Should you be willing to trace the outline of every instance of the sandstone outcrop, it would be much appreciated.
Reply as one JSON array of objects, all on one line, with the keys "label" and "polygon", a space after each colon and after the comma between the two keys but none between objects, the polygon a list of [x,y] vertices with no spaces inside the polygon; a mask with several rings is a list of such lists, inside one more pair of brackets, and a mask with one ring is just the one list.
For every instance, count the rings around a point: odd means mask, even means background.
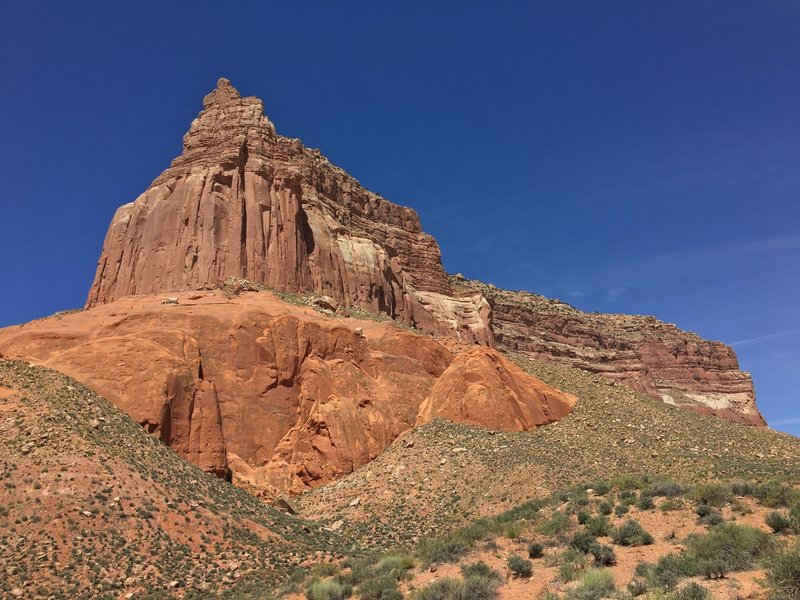
[{"label": "sandstone outcrop", "polygon": [[750,425],[766,425],[756,405],[753,385],[750,375],[739,370],[738,360],[733,349],[719,342],[709,341],[652,317],[593,313],[586,313],[561,302],[525,292],[503,290],[474,281],[452,278],[453,285],[464,293],[482,294],[492,303],[493,325],[498,348],[509,354],[552,361],[589,371],[614,380],[656,399],[691,410]]},{"label": "sandstone outcrop", "polygon": [[0,330],[0,346],[4,354],[57,368],[98,391],[183,456],[207,471],[224,476],[270,495],[272,490],[297,491],[331,480],[370,461],[404,431],[414,425],[421,404],[454,358],[450,351],[429,336],[408,331],[389,321],[360,320],[332,316],[308,307],[292,305],[267,292],[245,293],[229,299],[220,291],[202,294],[176,293],[178,304],[162,304],[162,296],[133,296],[77,313],[58,316]]},{"label": "sandstone outcrop", "polygon": [[422,231],[418,217],[412,209],[398,206],[363,188],[357,181],[298,140],[279,136],[265,114],[258,98],[242,98],[226,79],[220,79],[216,89],[204,98],[204,108],[183,139],[183,151],[138,199],[117,209],[104,242],[95,278],[85,306],[92,307],[126,296],[208,288],[231,277],[243,278],[286,292],[312,292],[343,304],[388,316],[428,332],[441,333],[488,345],[493,343],[488,305],[478,299],[454,297],[442,265],[437,241]]},{"label": "sandstone outcrop", "polygon": [[495,350],[481,347],[457,356],[444,373],[438,378],[429,395],[420,408],[417,425],[423,424],[437,417],[460,423],[507,431],[523,431],[555,421],[569,414],[577,401],[575,397],[555,389],[527,374]]}]

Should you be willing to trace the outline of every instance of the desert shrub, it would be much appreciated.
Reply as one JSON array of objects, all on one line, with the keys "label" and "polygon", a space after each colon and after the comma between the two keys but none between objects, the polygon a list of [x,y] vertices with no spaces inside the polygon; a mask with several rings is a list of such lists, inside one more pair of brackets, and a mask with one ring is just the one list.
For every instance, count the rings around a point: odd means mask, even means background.
[{"label": "desert shrub", "polygon": [[587,512],[582,510],[578,512],[576,517],[578,524],[583,525],[590,519],[590,514]]},{"label": "desert shrub", "polygon": [[360,599],[365,600],[402,600],[402,595],[397,587],[397,579],[390,575],[384,574],[364,580],[357,588],[357,592]]},{"label": "desert shrub", "polygon": [[682,498],[678,497],[669,497],[660,503],[658,507],[661,511],[665,512],[679,510],[684,507],[684,502]]},{"label": "desert shrub", "polygon": [[338,575],[340,581],[351,586],[356,586],[365,579],[369,577],[373,574],[373,568],[378,557],[365,557],[367,558],[349,559],[343,561],[342,566],[350,569],[347,573]]},{"label": "desert shrub", "polygon": [[500,575],[486,563],[481,561],[475,563],[463,565],[461,567],[462,576],[466,579],[473,577],[483,577],[489,579],[500,579]]},{"label": "desert shrub", "polygon": [[598,544],[595,538],[590,532],[585,529],[581,529],[574,534],[570,542],[570,546],[585,554],[590,553],[594,547],[598,545]]},{"label": "desert shrub", "polygon": [[531,576],[533,569],[532,562],[516,554],[512,554],[508,558],[507,562],[510,569],[517,577],[526,578]]},{"label": "desert shrub", "polygon": [[624,504],[620,504],[615,507],[614,512],[614,513],[617,517],[621,517],[625,515],[629,512],[629,506]]},{"label": "desert shrub", "polygon": [[598,600],[607,597],[613,593],[615,589],[614,579],[611,573],[604,569],[589,568],[581,577],[578,586],[571,591],[568,597],[577,600]]},{"label": "desert shrub", "polygon": [[375,568],[379,573],[389,575],[397,579],[405,578],[410,570],[415,566],[415,561],[411,555],[404,553],[391,554],[384,557],[379,560]]},{"label": "desert shrub", "polygon": [[772,511],[766,515],[765,520],[766,524],[777,534],[782,532],[791,527],[792,523],[789,517],[782,513],[777,511]]},{"label": "desert shrub", "polygon": [[543,534],[549,536],[554,536],[566,533],[571,527],[569,516],[563,513],[555,512],[550,519],[544,522],[538,527],[538,531]]},{"label": "desert shrub", "polygon": [[609,535],[611,527],[608,518],[603,515],[598,515],[598,516],[589,518],[585,525],[588,532],[595,537],[600,537]]},{"label": "desert shrub", "polygon": [[598,481],[593,483],[588,487],[594,491],[594,493],[599,496],[605,496],[611,491],[611,487],[609,483],[605,481]]},{"label": "desert shrub", "polygon": [[800,532],[800,502],[792,504],[789,510],[789,517],[792,527],[796,532]]},{"label": "desert shrub", "polygon": [[639,579],[632,579],[626,587],[628,594],[633,597],[638,597],[644,595],[648,591],[648,587],[646,581]]},{"label": "desert shrub", "polygon": [[800,494],[790,486],[776,481],[772,481],[767,483],[759,485],[756,489],[755,496],[761,504],[773,508],[790,506],[793,502],[797,501]]},{"label": "desert shrub", "polygon": [[705,600],[711,597],[708,589],[700,585],[695,582],[691,582],[676,592],[671,596],[672,600]]},{"label": "desert shrub", "polygon": [[719,507],[724,505],[732,500],[733,496],[732,488],[728,485],[717,483],[698,485],[688,494],[690,499],[700,504],[706,504],[715,507]]},{"label": "desert shrub", "polygon": [[682,495],[685,493],[685,489],[680,484],[667,480],[663,480],[655,482],[646,488],[642,493],[645,495],[653,497],[677,497]]},{"label": "desert shrub", "polygon": [[724,518],[718,511],[712,511],[699,519],[697,523],[709,526],[713,526],[718,525],[724,522]]},{"label": "desert shrub", "polygon": [[795,600],[800,600],[800,542],[793,546],[777,551],[766,560],[767,571],[767,583],[775,596]]},{"label": "desert shrub", "polygon": [[617,559],[614,551],[612,547],[605,545],[596,544],[592,547],[591,552],[594,557],[595,564],[602,566],[611,566],[616,564]]},{"label": "desert shrub", "polygon": [[642,495],[637,502],[636,505],[640,510],[650,510],[654,508],[654,502],[652,496]]},{"label": "desert shrub", "polygon": [[414,592],[413,597],[416,600],[456,600],[464,589],[463,582],[450,578],[441,578],[433,581],[425,587]]},{"label": "desert shrub", "polygon": [[544,552],[544,546],[540,543],[530,543],[528,546],[528,554],[529,558],[536,559],[542,557]]},{"label": "desert shrub", "polygon": [[426,539],[421,542],[418,548],[417,553],[425,566],[435,563],[448,563],[455,562],[463,556],[468,550],[468,545],[464,542],[458,539],[448,538],[435,538],[433,539]]},{"label": "desert shrub", "polygon": [[682,577],[693,576],[695,572],[694,568],[684,556],[674,554],[670,554],[660,558],[655,565],[649,566],[645,569],[643,575],[656,586],[666,588],[674,588]]},{"label": "desert shrub", "polygon": [[757,486],[750,482],[743,482],[735,482],[731,484],[732,493],[738,496],[755,496]]},{"label": "desert shrub", "polygon": [[734,523],[725,523],[714,527],[707,533],[703,535],[695,535],[687,537],[687,559],[694,561],[698,568],[698,573],[708,576],[704,569],[713,571],[724,568],[728,571],[744,570],[753,566],[755,561],[767,548],[769,538],[764,532],[752,527],[739,525]]},{"label": "desert shrub", "polygon": [[701,518],[706,516],[714,512],[714,509],[710,506],[706,504],[699,504],[695,509],[695,513]]},{"label": "desert shrub", "polygon": [[309,584],[306,590],[306,598],[309,600],[344,600],[352,595],[352,589],[349,585],[335,581],[329,580],[321,581],[317,579],[313,579]]},{"label": "desert shrub", "polygon": [[642,527],[637,521],[630,519],[618,527],[611,530],[611,537],[615,544],[625,546],[636,546],[652,544],[653,540],[652,536],[646,531]]},{"label": "desert shrub", "polygon": [[598,506],[598,512],[602,515],[610,515],[613,510],[613,505],[608,501],[602,501]]}]

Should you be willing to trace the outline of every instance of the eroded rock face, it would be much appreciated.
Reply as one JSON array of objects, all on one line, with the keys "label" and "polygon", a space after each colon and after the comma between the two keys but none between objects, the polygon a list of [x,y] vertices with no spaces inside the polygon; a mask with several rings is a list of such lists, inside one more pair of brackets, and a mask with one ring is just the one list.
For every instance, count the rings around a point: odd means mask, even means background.
[{"label": "eroded rock face", "polygon": [[492,304],[494,329],[498,348],[510,354],[549,360],[586,370],[614,380],[657,399],[695,411],[750,425],[766,425],[755,403],[754,389],[750,375],[739,370],[738,360],[733,349],[719,342],[708,341],[651,317],[586,313],[560,302],[529,293],[503,290],[477,282],[454,278],[452,283],[465,293],[469,291],[486,296]]},{"label": "eroded rock face", "polygon": [[86,306],[93,307],[125,296],[209,288],[233,276],[290,292],[304,291],[334,298],[337,302],[388,316],[426,331],[446,334],[487,345],[494,343],[485,302],[454,297],[441,263],[440,250],[434,239],[423,232],[414,210],[398,206],[364,189],[356,180],[327,161],[318,151],[306,148],[299,141],[277,135],[258,98],[242,98],[226,79],[220,79],[217,88],[204,99],[204,108],[183,139],[183,151],[138,199],[119,208],[111,221]]},{"label": "eroded rock face", "polygon": [[508,431],[524,431],[555,421],[569,414],[577,401],[575,397],[555,389],[527,374],[495,350],[486,348],[476,348],[457,357],[435,383],[428,398],[421,405],[416,425],[420,425],[438,417],[461,423]]},{"label": "eroded rock face", "polygon": [[379,322],[329,316],[309,308],[291,305],[266,292],[244,293],[231,299],[216,291],[199,295],[175,292],[176,304],[161,304],[162,296],[135,296],[102,305],[88,311],[41,320],[0,330],[0,347],[4,355],[51,366],[92,387],[190,461],[204,469],[270,495],[275,491],[296,491],[327,482],[370,461],[404,431],[413,426],[421,404],[453,359],[452,353],[429,336],[409,332],[388,321]]}]

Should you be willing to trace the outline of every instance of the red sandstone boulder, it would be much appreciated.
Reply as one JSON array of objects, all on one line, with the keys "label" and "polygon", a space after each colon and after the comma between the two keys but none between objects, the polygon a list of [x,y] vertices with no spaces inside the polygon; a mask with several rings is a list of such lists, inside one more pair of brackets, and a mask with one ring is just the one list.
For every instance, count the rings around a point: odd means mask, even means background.
[{"label": "red sandstone boulder", "polygon": [[435,383],[430,395],[420,407],[417,424],[421,424],[438,417],[461,423],[508,431],[528,430],[557,420],[570,413],[577,400],[574,396],[555,389],[527,374],[495,350],[484,348],[476,348],[470,352],[457,356],[448,368]]}]

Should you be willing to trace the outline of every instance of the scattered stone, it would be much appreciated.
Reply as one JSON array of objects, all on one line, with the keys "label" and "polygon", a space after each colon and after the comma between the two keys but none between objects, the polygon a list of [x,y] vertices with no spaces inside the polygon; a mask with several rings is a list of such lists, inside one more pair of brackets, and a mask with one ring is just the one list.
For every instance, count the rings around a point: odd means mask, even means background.
[{"label": "scattered stone", "polygon": [[359,505],[360,503],[361,498],[359,497],[358,497],[349,502],[349,506],[351,507],[355,507]]}]

